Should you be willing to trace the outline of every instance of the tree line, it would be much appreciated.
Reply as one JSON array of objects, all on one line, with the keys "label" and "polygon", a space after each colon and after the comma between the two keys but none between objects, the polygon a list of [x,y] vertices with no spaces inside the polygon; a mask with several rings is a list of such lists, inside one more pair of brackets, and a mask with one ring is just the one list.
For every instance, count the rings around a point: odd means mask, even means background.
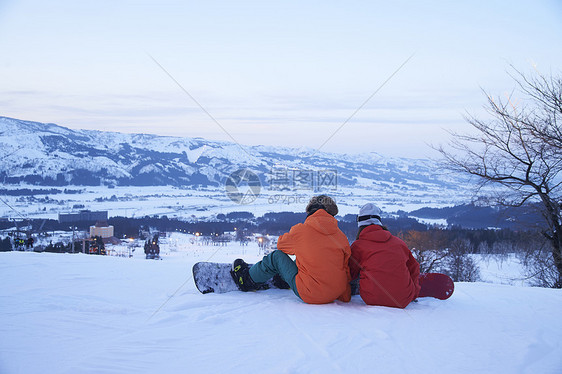
[{"label": "tree line", "polygon": [[[477,254],[488,256],[506,256],[510,254],[517,254],[535,280],[536,285],[552,287],[551,274],[539,271],[544,268],[544,263],[535,260],[548,261],[548,241],[540,232],[531,227],[527,230],[499,229],[469,229],[458,226],[443,228],[425,225],[411,218],[403,217],[388,217],[383,219],[385,226],[394,234],[401,238],[411,250],[420,264],[421,272],[442,272],[448,274],[456,281],[476,281],[480,279],[478,268],[472,255]],[[217,217],[221,220],[190,222],[165,217],[141,217],[137,218],[111,217],[107,223],[114,226],[115,236],[119,238],[137,238],[145,240],[144,233],[157,231],[162,232],[180,231],[193,234],[198,233],[203,237],[212,237],[221,236],[228,232],[236,232],[234,239],[245,245],[254,234],[277,236],[289,231],[292,226],[305,220],[307,214],[290,212],[268,213],[261,217],[255,217],[251,214],[240,212]],[[357,228],[354,215],[339,217],[338,225],[352,243],[355,239]],[[30,220],[29,225],[33,228],[42,226],[45,231],[68,230],[68,223],[60,223],[54,220]],[[72,243],[52,243],[44,250],[54,252],[72,252]],[[9,238],[0,241],[0,251],[12,250]],[[75,222],[75,226],[79,230],[87,230],[92,222]],[[77,247],[81,248],[82,243],[76,243]]]}]

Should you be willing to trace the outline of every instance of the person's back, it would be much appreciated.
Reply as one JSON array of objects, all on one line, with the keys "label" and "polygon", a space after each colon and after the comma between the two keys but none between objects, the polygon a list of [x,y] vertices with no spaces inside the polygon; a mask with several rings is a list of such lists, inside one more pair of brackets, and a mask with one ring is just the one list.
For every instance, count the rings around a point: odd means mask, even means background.
[{"label": "person's back", "polygon": [[[346,302],[350,301],[351,295],[349,268],[348,262],[351,252],[347,237],[339,230],[337,220],[333,217],[339,212],[334,200],[324,194],[312,198],[306,208],[307,217],[304,223],[293,226],[289,232],[279,237],[276,250],[265,256],[262,260],[250,267],[241,259],[236,259],[233,264],[232,277],[242,291],[248,291],[258,289],[258,284],[263,283],[272,278],[279,277],[305,302],[313,304],[320,304],[329,303],[337,299]],[[296,261],[292,260],[288,255],[296,255]]]},{"label": "person's back", "polygon": [[404,242],[377,225],[371,225],[364,228],[358,238],[351,246],[352,254],[350,261],[351,276],[354,280],[360,274],[360,294],[363,300],[368,304],[403,308],[416,298],[419,292],[419,266]]},{"label": "person's back", "polygon": [[347,238],[338,228],[336,219],[324,210],[320,209],[308,217],[303,224],[294,225],[289,232],[279,237],[277,248],[289,255],[296,255],[296,263],[299,270],[296,276],[296,283],[299,294],[303,301],[316,304],[327,303],[341,297],[343,301],[348,301],[349,288],[348,261],[350,253],[349,244]]},{"label": "person's back", "polygon": [[418,296],[420,290],[419,281],[419,265],[404,242],[393,235],[383,227],[379,216],[380,210],[372,204],[366,204],[361,210],[358,218],[359,232],[356,240],[351,246],[352,255],[349,261],[352,280],[360,276],[360,295],[366,304],[403,308]]}]

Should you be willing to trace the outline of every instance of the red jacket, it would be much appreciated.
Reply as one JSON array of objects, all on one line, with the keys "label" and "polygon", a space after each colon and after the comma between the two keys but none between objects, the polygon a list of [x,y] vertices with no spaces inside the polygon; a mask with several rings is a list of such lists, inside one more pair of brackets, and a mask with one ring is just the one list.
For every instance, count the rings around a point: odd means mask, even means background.
[{"label": "red jacket", "polygon": [[419,279],[419,265],[404,242],[378,225],[370,225],[363,229],[358,238],[351,246],[352,255],[349,262],[352,279],[356,279],[360,274],[360,294],[365,303],[369,305],[375,305],[404,308],[418,296],[420,290]]},{"label": "red jacket", "polygon": [[296,255],[296,263],[298,270],[296,277],[297,291],[304,302],[314,304],[330,303],[336,299],[346,302],[350,301],[351,296],[349,267],[348,263],[351,252],[347,237],[339,230],[336,219],[324,210],[320,209],[307,218],[304,223],[293,226],[289,232],[280,236],[277,245],[278,249],[290,255]]}]

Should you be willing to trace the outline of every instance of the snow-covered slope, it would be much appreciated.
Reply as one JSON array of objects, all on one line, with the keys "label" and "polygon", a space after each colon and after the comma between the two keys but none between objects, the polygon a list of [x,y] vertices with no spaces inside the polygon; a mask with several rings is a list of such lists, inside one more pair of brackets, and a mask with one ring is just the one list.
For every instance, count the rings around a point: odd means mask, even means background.
[{"label": "snow-covered slope", "polygon": [[98,256],[0,252],[0,372],[9,374],[30,373],[268,373],[559,373],[562,366],[562,318],[562,291],[558,290],[473,283],[457,283],[455,293],[449,300],[422,299],[403,310],[366,306],[357,296],[348,304],[337,302],[327,305],[308,305],[300,302],[290,290],[271,290],[251,293],[201,294],[194,288],[190,273],[191,267],[197,260],[231,261],[239,255],[251,261],[259,258],[257,246],[202,247],[194,245],[165,256],[163,262]]},{"label": "snow-covered slope", "polygon": [[451,190],[457,187],[436,171],[436,166],[428,160],[384,157],[374,152],[360,155],[350,155],[319,152],[312,149],[259,146],[242,146],[234,143],[210,141],[199,138],[183,138],[141,134],[127,134],[86,130],[73,130],[56,125],[25,121],[0,116],[0,179],[6,184],[23,182],[46,185],[140,185],[144,186],[167,185],[177,186],[210,185],[221,185],[229,174],[241,168],[249,168],[260,176],[263,184],[267,184],[275,168],[298,170],[336,170],[339,186],[354,186],[420,190]]}]

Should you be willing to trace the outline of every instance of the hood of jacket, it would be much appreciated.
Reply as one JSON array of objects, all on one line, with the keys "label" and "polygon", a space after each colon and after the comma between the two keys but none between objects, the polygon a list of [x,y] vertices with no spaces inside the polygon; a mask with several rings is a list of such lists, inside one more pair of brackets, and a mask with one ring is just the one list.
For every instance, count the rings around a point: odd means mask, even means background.
[{"label": "hood of jacket", "polygon": [[386,230],[384,230],[381,226],[377,225],[369,225],[362,230],[359,236],[359,240],[366,240],[383,243],[388,241],[392,236],[390,232]]},{"label": "hood of jacket", "polygon": [[305,219],[304,224],[309,226],[313,228],[317,231],[323,234],[328,235],[332,235],[338,231],[338,227],[337,220],[323,209],[320,209]]}]

